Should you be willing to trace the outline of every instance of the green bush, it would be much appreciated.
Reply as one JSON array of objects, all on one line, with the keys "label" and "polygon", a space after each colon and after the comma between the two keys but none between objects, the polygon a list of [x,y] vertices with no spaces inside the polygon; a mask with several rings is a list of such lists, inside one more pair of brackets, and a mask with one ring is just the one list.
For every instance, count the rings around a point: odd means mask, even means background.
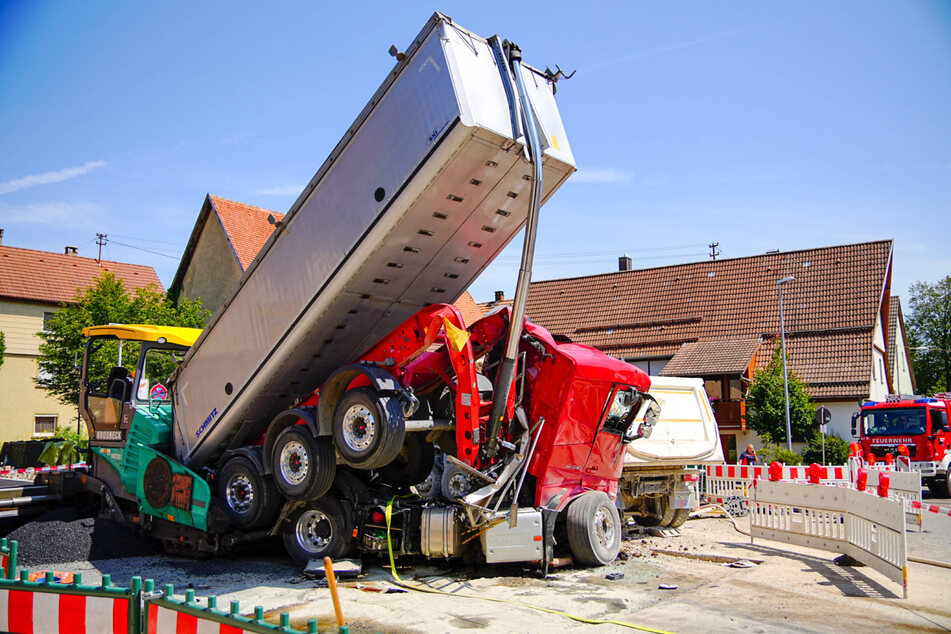
[{"label": "green bush", "polygon": [[764,464],[768,465],[775,461],[785,465],[792,466],[802,464],[802,460],[799,454],[776,445],[766,445],[760,451],[760,457]]},{"label": "green bush", "polygon": [[89,443],[88,436],[82,431],[78,432],[70,428],[62,427],[56,427],[54,436],[58,439],[47,443],[38,459],[42,463],[50,466],[74,464],[82,460]]},{"label": "green bush", "polygon": [[825,441],[825,451],[826,459],[823,463],[822,456],[822,434],[816,434],[809,442],[803,451],[802,456],[803,463],[808,464],[815,463],[829,465],[843,465],[848,462],[849,450],[849,442],[836,435],[827,435]]}]

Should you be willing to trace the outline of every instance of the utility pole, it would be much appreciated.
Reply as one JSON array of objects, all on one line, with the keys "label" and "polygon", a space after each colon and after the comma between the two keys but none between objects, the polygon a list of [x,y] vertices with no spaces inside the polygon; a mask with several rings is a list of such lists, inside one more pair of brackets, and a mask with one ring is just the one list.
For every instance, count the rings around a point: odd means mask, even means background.
[{"label": "utility pole", "polygon": [[711,259],[715,261],[717,256],[720,254],[719,243],[715,242],[708,245],[710,251],[710,255]]},{"label": "utility pole", "polygon": [[102,247],[107,243],[107,234],[97,233],[97,243],[99,248],[98,251],[97,264],[101,264],[102,252]]}]

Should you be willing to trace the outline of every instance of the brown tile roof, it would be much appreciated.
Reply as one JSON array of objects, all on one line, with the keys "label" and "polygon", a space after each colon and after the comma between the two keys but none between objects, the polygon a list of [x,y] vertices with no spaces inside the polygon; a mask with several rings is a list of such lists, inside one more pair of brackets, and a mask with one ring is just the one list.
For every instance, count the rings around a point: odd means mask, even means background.
[{"label": "brown tile roof", "polygon": [[455,307],[459,309],[467,326],[472,324],[483,316],[483,313],[478,306],[469,292],[465,291],[454,303]]},{"label": "brown tile roof", "polygon": [[210,200],[225,230],[242,270],[246,270],[273,232],[275,226],[268,221],[268,216],[273,216],[276,221],[282,220],[285,214],[227,199],[209,195]]},{"label": "brown tile roof", "polygon": [[91,286],[101,273],[110,272],[123,281],[127,290],[143,288],[151,284],[163,287],[154,269],[149,266],[101,260],[101,264],[92,258],[0,245],[0,297],[29,301],[55,304],[72,302],[78,293]]},{"label": "brown tile roof", "polygon": [[762,343],[762,339],[725,340],[697,342],[686,344],[678,350],[660,373],[664,376],[708,376],[730,374],[745,374]]},{"label": "brown tile roof", "polygon": [[886,345],[889,368],[894,368],[896,355],[895,346],[896,337],[899,321],[903,324],[901,312],[900,300],[899,296],[892,295],[890,300]]},{"label": "brown tile roof", "polygon": [[499,306],[507,306],[512,307],[514,299],[504,299],[500,301],[479,302],[477,305],[483,315],[487,314],[494,309]]},{"label": "brown tile roof", "polygon": [[[785,315],[793,369],[807,382],[822,380],[822,393],[847,397],[868,396],[872,332],[884,292],[890,283],[892,241],[881,241],[618,272],[575,278],[532,282],[526,312],[532,320],[552,331],[622,358],[672,357],[683,345],[695,342],[778,336],[779,328],[777,280],[790,274],[798,279],[783,286]],[[766,345],[756,361],[768,362],[771,350]]]}]

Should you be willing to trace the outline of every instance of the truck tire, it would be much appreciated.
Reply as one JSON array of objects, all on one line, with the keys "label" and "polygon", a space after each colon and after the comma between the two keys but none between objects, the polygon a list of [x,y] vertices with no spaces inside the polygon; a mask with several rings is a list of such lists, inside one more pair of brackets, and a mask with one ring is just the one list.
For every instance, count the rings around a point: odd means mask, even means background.
[{"label": "truck tire", "polygon": [[676,509],[673,513],[672,520],[664,526],[672,528],[678,528],[684,525],[689,517],[690,509]]},{"label": "truck tire", "polygon": [[282,529],[282,536],[287,553],[297,564],[302,565],[313,559],[321,560],[327,556],[336,559],[347,555],[351,549],[353,527],[351,518],[340,501],[332,494],[328,494],[297,509],[289,517]]},{"label": "truck tire", "polygon": [[620,548],[622,527],[618,510],[606,493],[598,491],[587,491],[570,503],[566,512],[568,542],[576,562],[587,566],[601,566],[613,562],[617,556]]},{"label": "truck tire", "polygon": [[336,470],[336,458],[332,441],[328,438],[316,438],[305,425],[293,425],[280,432],[273,446],[271,460],[273,477],[277,487],[284,496],[291,500],[308,500],[317,498],[325,494],[330,488],[333,482]]},{"label": "truck tire", "polygon": [[392,462],[380,469],[379,473],[384,482],[396,488],[403,488],[418,484],[424,481],[433,469],[435,460],[435,449],[432,443],[426,441],[426,433],[406,433],[404,441],[399,452]]},{"label": "truck tire", "polygon": [[405,420],[400,402],[395,398],[381,395],[369,388],[358,388],[348,392],[342,397],[335,410],[332,425],[332,435],[337,451],[347,464],[358,469],[375,469],[389,464],[399,453],[405,439]]},{"label": "truck tire", "polygon": [[253,462],[244,456],[237,456],[228,460],[219,472],[217,477],[219,497],[223,500],[225,508],[232,523],[239,529],[250,530],[263,527],[274,521],[281,503],[281,497],[272,479],[261,473]]}]

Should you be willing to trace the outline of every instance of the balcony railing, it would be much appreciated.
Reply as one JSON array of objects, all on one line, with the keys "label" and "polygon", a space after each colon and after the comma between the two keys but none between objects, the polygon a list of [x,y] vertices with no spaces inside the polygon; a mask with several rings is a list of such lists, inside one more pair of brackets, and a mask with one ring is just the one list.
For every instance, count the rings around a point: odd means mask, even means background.
[{"label": "balcony railing", "polygon": [[712,403],[713,410],[719,429],[724,430],[746,430],[746,405],[745,401],[739,400],[717,400]]}]

